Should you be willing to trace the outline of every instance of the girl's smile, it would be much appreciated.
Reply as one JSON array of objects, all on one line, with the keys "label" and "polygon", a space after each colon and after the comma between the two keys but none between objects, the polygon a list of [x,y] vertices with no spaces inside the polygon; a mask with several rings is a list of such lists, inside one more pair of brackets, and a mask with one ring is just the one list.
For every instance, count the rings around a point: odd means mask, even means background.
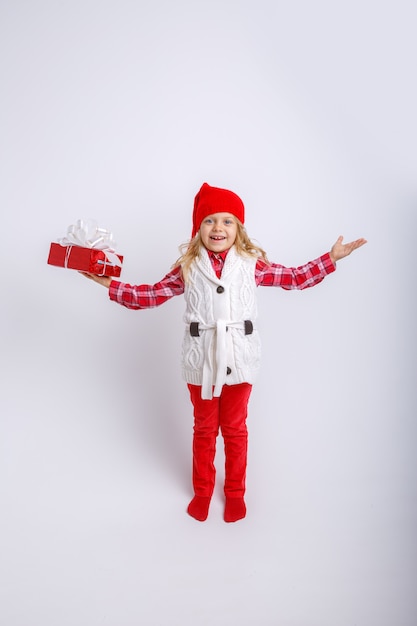
[{"label": "girl's smile", "polygon": [[222,252],[228,250],[235,243],[237,232],[237,224],[233,215],[229,213],[216,213],[206,217],[201,224],[200,229],[200,235],[202,242],[207,249],[213,252]]}]

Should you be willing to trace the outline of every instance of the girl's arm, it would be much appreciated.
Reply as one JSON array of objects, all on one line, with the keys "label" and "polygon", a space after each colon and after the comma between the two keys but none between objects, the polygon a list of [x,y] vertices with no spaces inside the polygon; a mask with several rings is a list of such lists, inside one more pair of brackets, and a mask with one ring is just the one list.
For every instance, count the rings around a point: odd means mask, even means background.
[{"label": "girl's arm", "polygon": [[102,277],[86,273],[81,273],[86,277],[109,289],[109,295],[110,299],[130,309],[138,309],[153,308],[162,304],[174,296],[181,295],[184,291],[184,283],[180,266],[176,266],[173,270],[166,275],[162,280],[153,285],[148,284],[132,285],[115,280],[110,277]]},{"label": "girl's arm", "polygon": [[339,237],[329,252],[315,260],[298,267],[286,267],[282,265],[273,263],[269,264],[262,260],[258,260],[255,272],[255,278],[258,286],[275,286],[290,290],[295,289],[303,289],[311,287],[321,282],[325,277],[336,269],[336,262],[348,255],[353,251],[366,243],[366,239],[359,239],[348,244],[342,244],[343,237]]}]

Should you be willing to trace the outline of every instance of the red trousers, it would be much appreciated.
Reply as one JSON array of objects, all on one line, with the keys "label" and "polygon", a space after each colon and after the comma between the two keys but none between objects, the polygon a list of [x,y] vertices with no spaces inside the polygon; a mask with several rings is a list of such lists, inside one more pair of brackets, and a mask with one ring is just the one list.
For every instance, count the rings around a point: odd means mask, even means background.
[{"label": "red trousers", "polygon": [[201,399],[201,386],[188,385],[194,410],[193,461],[193,484],[195,495],[211,497],[214,489],[215,479],[215,471],[214,460],[216,449],[216,440],[220,429],[224,440],[225,460],[225,479],[224,492],[227,497],[243,497],[245,492],[248,435],[246,425],[247,407],[252,388],[248,382],[236,385],[224,385],[220,396],[207,400]]}]

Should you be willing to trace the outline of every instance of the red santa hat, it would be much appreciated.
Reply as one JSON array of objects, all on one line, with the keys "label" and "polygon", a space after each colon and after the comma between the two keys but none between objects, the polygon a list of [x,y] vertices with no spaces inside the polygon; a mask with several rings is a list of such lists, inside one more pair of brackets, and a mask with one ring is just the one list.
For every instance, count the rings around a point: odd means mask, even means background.
[{"label": "red santa hat", "polygon": [[235,216],[243,225],[244,221],[244,205],[241,199],[233,192],[228,190],[210,186],[206,183],[204,183],[195,197],[193,215],[193,223],[192,238],[196,235],[203,220],[209,215],[221,212],[229,213]]}]

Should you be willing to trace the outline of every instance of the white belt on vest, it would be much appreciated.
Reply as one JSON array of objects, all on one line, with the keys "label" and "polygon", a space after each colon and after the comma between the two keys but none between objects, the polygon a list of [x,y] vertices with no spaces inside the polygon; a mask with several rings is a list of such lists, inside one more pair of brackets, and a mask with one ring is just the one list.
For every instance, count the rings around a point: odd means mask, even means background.
[{"label": "white belt on vest", "polygon": [[[220,396],[222,388],[226,381],[227,371],[227,329],[231,327],[236,328],[245,329],[245,323],[222,320],[218,320],[213,324],[198,324],[198,329],[206,331],[202,338],[204,342],[204,359],[202,375],[202,386],[201,395],[202,399],[211,399]],[[214,382],[214,392],[213,389],[213,377],[214,365],[212,356],[213,352],[213,342],[215,341],[214,355],[216,368],[216,378]]]}]

